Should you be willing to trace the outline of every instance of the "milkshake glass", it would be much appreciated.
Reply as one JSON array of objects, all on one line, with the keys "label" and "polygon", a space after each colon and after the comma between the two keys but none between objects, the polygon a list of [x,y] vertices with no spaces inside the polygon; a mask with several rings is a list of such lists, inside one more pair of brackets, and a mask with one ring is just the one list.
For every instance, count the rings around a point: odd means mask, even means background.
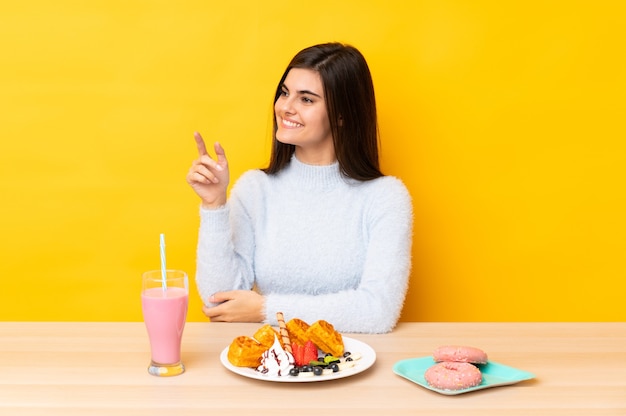
[{"label": "milkshake glass", "polygon": [[181,359],[181,342],[186,319],[188,304],[188,295],[189,291],[187,274],[183,271],[177,270],[165,270],[166,280],[163,285],[162,270],[154,270],[143,273],[143,282],[141,295],[143,316],[150,342],[151,354],[151,361],[147,371],[151,374],[157,376],[173,376],[181,374],[186,370]]}]

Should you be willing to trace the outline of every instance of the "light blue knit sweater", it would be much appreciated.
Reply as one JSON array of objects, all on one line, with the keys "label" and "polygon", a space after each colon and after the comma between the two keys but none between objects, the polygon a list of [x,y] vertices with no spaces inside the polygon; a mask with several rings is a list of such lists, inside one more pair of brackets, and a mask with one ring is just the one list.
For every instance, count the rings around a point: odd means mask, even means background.
[{"label": "light blue knit sweater", "polygon": [[327,320],[340,332],[382,333],[391,331],[397,323],[407,291],[411,262],[412,212],[411,198],[402,182],[396,178],[388,176],[364,182],[347,179],[341,174],[337,163],[327,166],[306,165],[293,157],[289,165],[276,175],[268,175],[259,170],[247,171],[237,181],[225,206],[214,210],[200,209],[201,222],[198,240],[196,283],[201,297],[206,304],[208,297],[218,291],[255,288],[264,295],[267,322],[277,326],[275,315],[277,311],[283,312],[286,320],[297,317],[311,324],[319,319]]}]

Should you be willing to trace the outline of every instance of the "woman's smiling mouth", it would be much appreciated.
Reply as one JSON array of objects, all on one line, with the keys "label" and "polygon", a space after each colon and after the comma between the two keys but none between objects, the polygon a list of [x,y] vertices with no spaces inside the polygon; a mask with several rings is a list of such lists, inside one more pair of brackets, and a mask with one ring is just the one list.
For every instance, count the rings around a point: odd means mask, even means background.
[{"label": "woman's smiling mouth", "polygon": [[290,128],[302,127],[303,125],[299,123],[282,118],[282,123],[285,127]]}]

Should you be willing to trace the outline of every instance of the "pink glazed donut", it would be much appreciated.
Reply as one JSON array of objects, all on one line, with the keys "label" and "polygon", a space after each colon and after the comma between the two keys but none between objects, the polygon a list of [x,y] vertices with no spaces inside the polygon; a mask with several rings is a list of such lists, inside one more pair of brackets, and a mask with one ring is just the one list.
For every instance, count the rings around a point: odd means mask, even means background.
[{"label": "pink glazed donut", "polygon": [[480,349],[466,346],[439,346],[433,353],[433,359],[437,362],[459,362],[463,363],[486,364],[488,360],[486,353]]},{"label": "pink glazed donut", "polygon": [[424,375],[425,379],[430,386],[440,389],[447,390],[460,390],[476,386],[480,384],[482,380],[482,375],[479,369],[473,364],[458,362],[440,362],[428,368]]}]

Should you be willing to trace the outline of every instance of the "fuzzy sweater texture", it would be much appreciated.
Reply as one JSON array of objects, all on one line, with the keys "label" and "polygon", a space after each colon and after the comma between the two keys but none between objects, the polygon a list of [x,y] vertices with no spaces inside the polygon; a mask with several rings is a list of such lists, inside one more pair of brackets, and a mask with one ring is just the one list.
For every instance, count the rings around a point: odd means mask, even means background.
[{"label": "fuzzy sweater texture", "polygon": [[215,292],[242,289],[254,289],[264,295],[266,322],[276,326],[276,312],[283,312],[286,320],[297,317],[311,324],[320,318],[330,322],[338,331],[358,333],[383,333],[391,331],[398,321],[406,295],[411,264],[412,218],[411,197],[400,179],[389,176],[363,182],[349,179],[341,174],[337,163],[326,166],[306,165],[293,156],[289,165],[276,175],[268,175],[257,169],[243,174],[233,187],[227,205],[217,209],[200,209],[200,227],[198,239],[196,281],[199,293],[204,302]]}]

